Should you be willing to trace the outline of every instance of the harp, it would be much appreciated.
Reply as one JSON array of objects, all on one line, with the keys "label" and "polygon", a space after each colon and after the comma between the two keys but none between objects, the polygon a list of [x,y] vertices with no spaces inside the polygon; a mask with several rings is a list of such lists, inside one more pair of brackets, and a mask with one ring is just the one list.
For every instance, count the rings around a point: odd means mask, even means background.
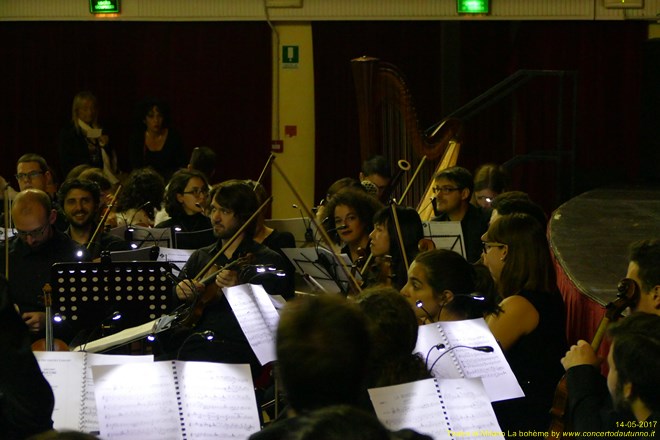
[{"label": "harp", "polygon": [[[460,147],[459,135],[461,124],[457,119],[445,119],[428,130],[420,129],[416,111],[404,76],[396,66],[372,57],[360,57],[351,61],[356,90],[361,160],[364,161],[377,154],[381,154],[394,164],[399,159],[406,159],[415,169],[425,155],[425,163],[413,176],[405,175],[400,178],[399,184],[406,189],[404,200],[399,200],[400,205],[416,206],[423,221],[433,217],[432,198],[432,177],[437,171],[456,164]],[[392,196],[396,197],[397,188],[392,188]]]}]

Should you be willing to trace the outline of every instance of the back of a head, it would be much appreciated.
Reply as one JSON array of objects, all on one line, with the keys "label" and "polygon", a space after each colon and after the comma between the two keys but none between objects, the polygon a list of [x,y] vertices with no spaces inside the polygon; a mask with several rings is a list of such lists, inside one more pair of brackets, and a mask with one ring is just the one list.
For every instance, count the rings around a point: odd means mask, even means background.
[{"label": "back of a head", "polygon": [[372,413],[347,405],[337,405],[316,410],[296,418],[294,425],[284,436],[282,440],[390,440],[390,433]]},{"label": "back of a head", "polygon": [[86,169],[80,173],[79,178],[89,180],[97,183],[102,192],[104,191],[108,191],[112,189],[112,184],[109,179],[105,176],[100,168],[93,168],[91,167]]},{"label": "back of a head", "polygon": [[640,398],[652,412],[657,413],[660,409],[660,361],[660,316],[653,314],[636,312],[607,329],[613,341],[612,356],[616,368],[619,384],[616,386],[621,387],[626,383],[632,383],[632,394],[626,399],[629,403],[636,398]]},{"label": "back of a head", "polygon": [[541,207],[530,199],[526,193],[518,191],[511,191],[500,194],[494,198],[491,204],[492,209],[497,211],[498,216],[500,216],[518,213],[526,214],[534,218],[545,228],[547,221],[547,216]]},{"label": "back of a head", "polygon": [[217,155],[214,150],[206,146],[201,146],[193,149],[189,163],[191,168],[199,171],[205,174],[208,179],[211,178],[215,171]]},{"label": "back of a head", "polygon": [[161,175],[151,168],[138,168],[131,172],[125,185],[118,198],[117,207],[117,212],[121,212],[131,209],[139,209],[144,208],[149,203],[153,209],[159,209],[164,197],[165,183]]},{"label": "back of a head", "polygon": [[296,412],[300,412],[337,404],[355,404],[364,390],[365,371],[370,350],[370,338],[363,315],[357,306],[338,295],[327,294],[325,295],[301,297],[287,303],[282,312],[277,332],[277,354],[280,377],[290,405]]},{"label": "back of a head", "polygon": [[499,194],[505,191],[509,184],[509,173],[500,165],[490,163],[479,166],[475,171],[474,178],[474,191],[480,191],[485,189],[489,189]]}]

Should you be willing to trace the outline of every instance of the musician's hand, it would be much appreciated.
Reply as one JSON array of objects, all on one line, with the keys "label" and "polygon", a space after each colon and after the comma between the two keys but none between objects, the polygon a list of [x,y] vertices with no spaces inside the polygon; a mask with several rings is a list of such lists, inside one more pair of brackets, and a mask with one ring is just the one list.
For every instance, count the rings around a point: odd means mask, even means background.
[{"label": "musician's hand", "polygon": [[35,333],[45,328],[46,316],[44,312],[26,312],[21,315],[24,321],[28,327],[30,331]]},{"label": "musician's hand", "polygon": [[221,288],[235,286],[239,284],[238,273],[237,271],[229,270],[221,270],[216,277],[215,282],[216,285]]},{"label": "musician's hand", "polygon": [[198,293],[204,290],[205,286],[201,282],[194,280],[190,280],[186,279],[177,284],[176,291],[177,297],[181,300],[187,301],[191,300],[196,297]]},{"label": "musician's hand", "polygon": [[565,370],[567,370],[572,367],[582,365],[592,365],[598,369],[603,360],[599,358],[587,341],[583,340],[579,340],[576,345],[573,345],[561,360],[561,362]]}]

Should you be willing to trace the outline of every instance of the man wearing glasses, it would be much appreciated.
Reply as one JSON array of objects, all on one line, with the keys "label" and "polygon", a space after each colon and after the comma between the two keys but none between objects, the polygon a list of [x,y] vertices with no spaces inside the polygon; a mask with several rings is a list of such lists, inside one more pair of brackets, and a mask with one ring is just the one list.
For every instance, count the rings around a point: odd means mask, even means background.
[{"label": "man wearing glasses", "polygon": [[[15,239],[10,243],[8,279],[10,298],[18,308],[23,319],[37,340],[45,328],[45,311],[41,298],[43,286],[50,280],[50,269],[55,262],[75,261],[76,245],[70,238],[55,229],[54,225],[58,215],[47,193],[39,189],[29,188],[17,194],[11,211],[15,226]],[[3,251],[2,259],[3,267],[5,255]]]},{"label": "man wearing glasses", "polygon": [[46,161],[42,156],[33,153],[29,153],[20,157],[17,163],[17,172],[15,176],[21,192],[27,189],[38,189],[49,194],[53,193],[50,197],[58,214],[55,226],[58,230],[63,231],[67,229],[68,225],[63,212],[61,208],[55,199],[55,190],[51,191],[49,188],[53,186],[54,178]]},{"label": "man wearing glasses", "polygon": [[[637,378],[631,376],[625,379],[633,384],[633,394],[623,395],[619,388],[608,391],[608,384],[600,372],[601,361],[588,342],[581,340],[571,348],[562,359],[562,364],[567,371],[568,403],[567,414],[572,424],[572,431],[641,431],[637,427],[645,427],[632,422],[643,421],[633,407],[638,394],[634,389]],[[633,311],[660,316],[660,238],[635,242],[630,246],[629,264],[626,276],[637,284],[640,292],[640,297]],[[657,355],[658,347],[648,347],[648,356]],[[644,359],[646,355],[639,354],[638,360]],[[612,370],[612,354],[608,358]],[[660,427],[654,425],[655,432],[660,431]],[[656,396],[660,395],[660,390],[655,389]],[[615,345],[618,338],[614,335]],[[657,369],[652,374],[657,375]],[[614,358],[618,357],[615,351]]]},{"label": "man wearing glasses", "polygon": [[466,168],[455,166],[446,169],[438,173],[434,178],[434,207],[438,215],[432,221],[460,221],[465,245],[467,262],[473,263],[479,260],[482,248],[481,237],[488,229],[488,222],[490,213],[485,214],[482,210],[471,204],[470,201],[474,185],[471,173]]}]

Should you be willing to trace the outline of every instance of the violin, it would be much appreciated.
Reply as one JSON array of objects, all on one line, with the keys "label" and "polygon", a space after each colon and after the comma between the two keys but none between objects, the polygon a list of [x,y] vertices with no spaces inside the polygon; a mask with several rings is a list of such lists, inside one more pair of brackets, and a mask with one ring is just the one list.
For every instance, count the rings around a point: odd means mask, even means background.
[{"label": "violin", "polygon": [[249,253],[221,267],[214,264],[210,266],[206,276],[199,282],[205,286],[204,291],[196,295],[190,307],[188,312],[183,319],[181,323],[183,326],[191,328],[195,326],[201,318],[207,306],[216,302],[219,298],[218,291],[218,287],[214,282],[217,275],[224,270],[240,270],[246,266],[254,263],[254,254]]},{"label": "violin", "polygon": [[61,340],[57,339],[53,337],[52,318],[52,288],[49,283],[46,283],[43,288],[45,308],[46,314],[45,339],[40,339],[31,344],[32,351],[69,351],[69,348],[67,344]]},{"label": "violin", "polygon": [[[601,321],[590,346],[597,353],[608,326],[620,318],[624,310],[628,308],[634,308],[639,301],[640,293],[639,287],[635,281],[628,278],[624,278],[619,283],[617,287],[617,299],[613,302],[607,303],[605,315]],[[564,438],[563,433],[565,429],[565,413],[568,400],[568,393],[566,375],[564,375],[559,382],[556,388],[552,407],[550,411],[552,418],[546,439],[552,439],[559,440]]]}]

